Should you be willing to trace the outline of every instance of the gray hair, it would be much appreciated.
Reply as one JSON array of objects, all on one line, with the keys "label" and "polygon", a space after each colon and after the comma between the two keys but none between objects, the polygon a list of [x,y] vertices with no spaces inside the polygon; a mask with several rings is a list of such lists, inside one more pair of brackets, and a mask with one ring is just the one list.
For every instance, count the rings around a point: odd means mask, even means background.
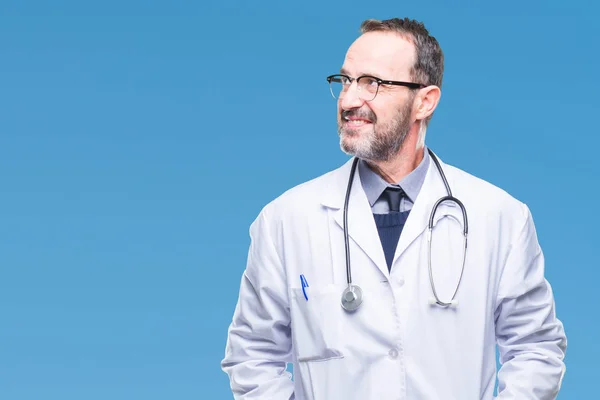
[{"label": "gray hair", "polygon": [[[394,32],[399,34],[414,45],[416,54],[416,60],[410,71],[411,77],[414,81],[428,86],[433,85],[441,88],[442,84],[444,67],[444,56],[441,48],[435,37],[431,36],[423,23],[406,18],[402,19],[394,18],[393,19],[383,20],[368,19],[361,23],[360,30],[362,34],[369,32]],[[422,121],[419,131],[419,143],[424,145],[425,130],[433,114]]]}]

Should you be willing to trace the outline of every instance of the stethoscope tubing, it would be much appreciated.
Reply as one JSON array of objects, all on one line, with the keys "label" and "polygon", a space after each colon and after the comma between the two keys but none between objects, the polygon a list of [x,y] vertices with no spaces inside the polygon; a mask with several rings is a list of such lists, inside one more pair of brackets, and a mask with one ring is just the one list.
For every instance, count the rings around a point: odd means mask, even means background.
[{"label": "stethoscope tubing", "polygon": [[349,287],[352,283],[350,260],[349,236],[348,233],[348,207],[351,189],[356,169],[359,159],[358,157],[355,157],[352,166],[347,188],[346,193],[343,216],[344,222],[344,234],[345,248],[346,260],[347,282]]},{"label": "stethoscope tubing", "polygon": [[[432,209],[429,220],[427,237],[428,243],[428,268],[431,287],[434,297],[430,303],[445,307],[454,306],[457,304],[455,297],[463,277],[466,260],[468,229],[468,222],[466,209],[462,202],[451,194],[452,192],[442,168],[437,158],[431,149],[427,149],[434,162],[446,189],[447,195],[437,200]],[[439,205],[446,201],[450,201],[456,203],[461,210],[463,218],[463,233],[464,241],[461,271],[457,285],[449,303],[440,300],[436,290],[433,275],[431,259],[432,236],[435,214]],[[353,290],[351,269],[348,227],[348,206],[353,182],[359,158],[355,157],[353,161],[347,187],[343,211],[346,266],[347,282],[348,286],[343,293]],[[349,311],[354,311],[362,302],[362,292],[359,286],[355,286],[353,291],[357,291],[359,295],[358,303],[349,307],[345,306],[342,300],[342,306]]]}]

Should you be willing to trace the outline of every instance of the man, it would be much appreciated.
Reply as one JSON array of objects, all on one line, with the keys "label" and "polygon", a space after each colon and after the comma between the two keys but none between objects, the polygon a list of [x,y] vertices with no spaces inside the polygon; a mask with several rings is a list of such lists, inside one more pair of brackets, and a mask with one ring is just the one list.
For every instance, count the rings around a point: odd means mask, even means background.
[{"label": "man", "polygon": [[[336,170],[291,189],[265,207],[251,226],[251,246],[221,368],[229,375],[235,399],[380,399],[492,399],[496,380],[496,344],[502,365],[498,372],[498,399],[555,399],[565,372],[566,337],[561,322],[556,318],[552,290],[544,276],[544,261],[528,206],[490,184],[438,160],[424,144],[426,127],[440,99],[444,57],[439,45],[422,24],[409,19],[383,21],[367,20],[361,26],[362,33],[348,50],[340,74],[328,77],[333,95],[338,99],[338,120],[341,149],[359,160],[353,175],[354,158]],[[448,189],[460,202],[444,200],[434,210],[437,200],[448,195]],[[286,363],[293,363],[294,381],[286,374]],[[361,289],[345,293],[349,281]],[[347,181],[353,182],[347,198]]]}]

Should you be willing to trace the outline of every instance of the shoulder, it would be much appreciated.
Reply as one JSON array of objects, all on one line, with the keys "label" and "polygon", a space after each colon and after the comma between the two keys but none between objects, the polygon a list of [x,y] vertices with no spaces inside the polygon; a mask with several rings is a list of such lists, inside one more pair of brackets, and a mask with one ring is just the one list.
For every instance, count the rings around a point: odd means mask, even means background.
[{"label": "shoulder", "polygon": [[476,210],[480,216],[484,216],[488,218],[496,216],[500,218],[509,218],[516,221],[524,222],[529,216],[529,210],[526,204],[503,188],[482,178],[450,164],[443,164],[443,169],[447,176],[454,196],[463,202],[468,209],[472,210]]}]

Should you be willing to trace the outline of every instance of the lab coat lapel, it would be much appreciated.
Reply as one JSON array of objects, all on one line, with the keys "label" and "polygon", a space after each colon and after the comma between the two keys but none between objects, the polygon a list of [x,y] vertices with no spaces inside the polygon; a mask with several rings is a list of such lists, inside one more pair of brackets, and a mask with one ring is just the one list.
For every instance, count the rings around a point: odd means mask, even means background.
[{"label": "lab coat lapel", "polygon": [[[406,250],[424,231],[427,228],[432,209],[436,202],[442,197],[447,195],[446,189],[440,174],[437,169],[435,162],[431,159],[426,176],[420,191],[417,197],[401,234],[395,255],[395,259],[401,256]],[[436,222],[448,215],[455,216],[458,220],[462,220],[459,207],[453,203],[445,201],[437,209],[434,220],[434,227]],[[439,160],[451,187],[453,186],[450,178],[446,172],[445,165]]]},{"label": "lab coat lapel", "polygon": [[[348,233],[350,241],[354,241],[373,262],[386,278],[389,274],[383,250],[371,208],[361,183],[358,167],[353,180],[349,201],[348,212]],[[346,165],[336,171],[333,177],[334,181],[331,187],[334,189],[325,194],[323,205],[337,209],[333,212],[333,216],[338,226],[339,230],[338,234],[343,236],[344,218],[344,204],[348,180],[350,175],[352,158]],[[352,254],[352,246],[350,250]]]}]

